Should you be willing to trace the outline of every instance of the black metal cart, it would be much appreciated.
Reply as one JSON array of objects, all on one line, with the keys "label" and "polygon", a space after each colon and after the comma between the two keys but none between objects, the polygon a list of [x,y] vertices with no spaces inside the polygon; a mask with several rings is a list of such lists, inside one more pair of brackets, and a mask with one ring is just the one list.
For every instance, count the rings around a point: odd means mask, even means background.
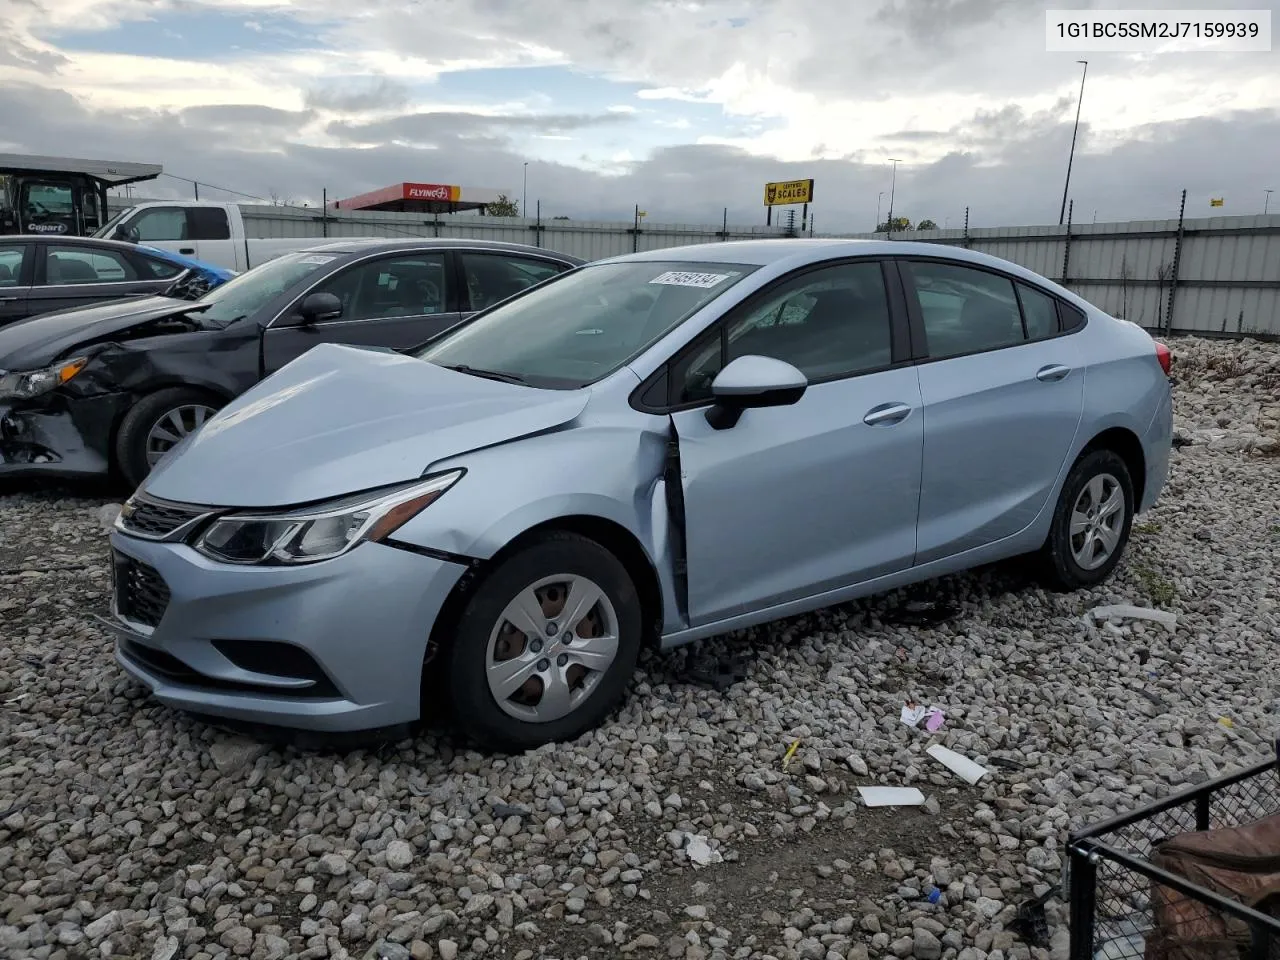
[{"label": "black metal cart", "polygon": [[1149,859],[1153,847],[1167,838],[1190,831],[1242,825],[1280,812],[1280,761],[1273,759],[1200,785],[1072,834],[1067,842],[1070,901],[1071,960],[1144,960],[1146,938],[1152,930],[1151,897],[1152,881],[1196,902],[1196,910],[1213,911],[1247,924],[1251,935],[1250,960],[1280,956],[1280,921],[1153,865]]}]

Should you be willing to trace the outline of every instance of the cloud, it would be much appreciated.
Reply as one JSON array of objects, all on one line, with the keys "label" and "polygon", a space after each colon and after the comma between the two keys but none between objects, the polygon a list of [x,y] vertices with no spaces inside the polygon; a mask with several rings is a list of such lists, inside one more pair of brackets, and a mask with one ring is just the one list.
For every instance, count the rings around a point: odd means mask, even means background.
[{"label": "cloud", "polygon": [[[161,161],[178,175],[260,195],[284,183],[293,196],[348,195],[409,178],[515,190],[529,161],[529,195],[553,214],[623,220],[638,202],[653,222],[707,220],[764,221],[759,199],[765,180],[816,178],[820,229],[869,229],[879,193],[890,188],[889,156],[900,158],[894,207],[912,218],[960,221],[967,205],[974,224],[1056,222],[1080,76],[1073,55],[1044,52],[1044,8],[1087,4],[1010,0],[870,0],[853,16],[845,0],[389,0],[357,9],[341,0],[44,0],[0,0],[13,20],[0,42],[0,135],[14,150]],[[1175,216],[1180,191],[1239,194],[1269,188],[1280,143],[1280,90],[1276,54],[1091,57],[1071,190],[1078,208],[1109,219]],[[249,33],[284,37],[281,48],[161,57],[93,48],[93,32],[125,24],[192,32],[184,17],[198,16]],[[554,92],[503,79],[505,67],[566,64]],[[1228,212],[1252,212],[1243,197],[1228,201]],[[1165,0],[1164,6],[1203,7],[1206,0]]]},{"label": "cloud", "polygon": [[493,114],[456,111],[429,111],[402,115],[369,122],[334,122],[326,130],[332,136],[347,143],[392,142],[437,144],[460,138],[499,137],[518,129],[536,134],[561,134],[590,127],[627,122],[632,118],[629,114],[612,111],[599,114]]},{"label": "cloud", "polygon": [[347,81],[306,90],[303,102],[310,108],[346,113],[362,113],[406,107],[410,102],[411,92],[407,85],[380,76],[372,82]]}]

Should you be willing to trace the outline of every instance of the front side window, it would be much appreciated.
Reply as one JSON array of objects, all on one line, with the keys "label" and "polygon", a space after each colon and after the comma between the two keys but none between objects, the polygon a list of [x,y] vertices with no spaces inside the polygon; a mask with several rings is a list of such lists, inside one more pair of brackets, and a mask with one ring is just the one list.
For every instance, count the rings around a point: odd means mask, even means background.
[{"label": "front side window", "polygon": [[929,354],[932,358],[943,358],[1012,346],[1025,341],[1019,307],[1012,280],[993,273],[964,266],[932,262],[912,262],[907,265],[923,319]]},{"label": "front side window", "polygon": [[713,378],[732,360],[749,355],[765,356],[791,363],[811,381],[849,376],[886,367],[892,362],[891,314],[881,267],[877,261],[839,264],[811,271],[784,282],[759,301],[730,317],[715,334],[696,347],[673,367],[672,400],[677,405],[710,399]]},{"label": "front side window", "polygon": [[22,279],[24,254],[26,247],[21,244],[0,244],[0,288],[18,286]]},{"label": "front side window", "polygon": [[309,275],[331,263],[337,258],[333,255],[314,253],[293,253],[274,258],[212,289],[196,302],[209,306],[202,314],[203,318],[215,324],[224,326],[256,313],[273,299],[296,285]]},{"label": "front side window", "polygon": [[561,272],[563,268],[548,261],[503,254],[461,252],[459,255],[466,281],[472,310],[483,310]]},{"label": "front side window", "polygon": [[446,312],[448,288],[445,256],[441,253],[424,253],[405,257],[377,260],[353,266],[321,284],[313,292],[333,293],[343,303],[342,320],[362,320],[431,315]]},{"label": "front side window", "polygon": [[144,211],[130,224],[130,230],[136,232],[136,239],[141,242],[164,242],[183,241],[188,239],[187,214],[185,208],[152,208]]},{"label": "front side window", "polygon": [[46,248],[46,285],[67,285],[124,282],[139,279],[136,269],[122,253],[112,250],[93,250],[73,246],[51,245]]},{"label": "front side window", "polygon": [[423,359],[438,365],[498,373],[538,386],[571,390],[597,381],[623,366],[755,269],[752,265],[709,262],[654,261],[624,261],[589,265],[570,272],[477,318],[417,354]]}]

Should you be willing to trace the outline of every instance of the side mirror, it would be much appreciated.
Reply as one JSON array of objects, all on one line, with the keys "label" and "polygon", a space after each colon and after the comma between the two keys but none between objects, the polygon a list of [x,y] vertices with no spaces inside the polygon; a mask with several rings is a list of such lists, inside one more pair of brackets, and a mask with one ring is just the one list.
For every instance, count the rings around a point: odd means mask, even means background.
[{"label": "side mirror", "polygon": [[733,360],[716,376],[711,385],[711,393],[716,403],[706,411],[706,419],[714,429],[721,430],[734,427],[745,409],[790,405],[798,402],[807,389],[808,381],[804,374],[791,364],[776,359],[755,355],[748,355]]},{"label": "side mirror", "polygon": [[303,299],[299,307],[299,311],[304,325],[308,325],[337,319],[342,316],[343,309],[341,300],[335,294],[324,292],[316,292],[308,295]]},{"label": "side mirror", "polygon": [[124,225],[118,225],[113,232],[113,239],[120,241],[132,243],[137,243],[139,239],[138,230]]}]

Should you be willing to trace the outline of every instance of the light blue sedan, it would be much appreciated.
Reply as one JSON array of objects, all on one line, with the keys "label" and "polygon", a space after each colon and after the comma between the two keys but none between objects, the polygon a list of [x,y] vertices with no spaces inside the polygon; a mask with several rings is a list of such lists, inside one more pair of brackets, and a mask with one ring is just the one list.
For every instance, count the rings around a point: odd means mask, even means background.
[{"label": "light blue sedan", "polygon": [[1070,590],[1102,582],[1119,562],[1135,515],[1153,505],[1167,477],[1172,428],[1169,351],[1136,325],[1113,318],[1043,277],[1001,260],[957,248],[905,242],[789,239],[701,245],[634,254],[587,265],[536,286],[410,353],[319,345],[231,403],[163,461],[125,506],[112,533],[117,659],[164,703],[215,717],[325,731],[401,730],[419,719],[423,702],[446,697],[460,729],[486,746],[512,750],[577,736],[603,722],[624,695],[643,645],[670,647],[1017,555],[1034,556],[1050,584]]}]

